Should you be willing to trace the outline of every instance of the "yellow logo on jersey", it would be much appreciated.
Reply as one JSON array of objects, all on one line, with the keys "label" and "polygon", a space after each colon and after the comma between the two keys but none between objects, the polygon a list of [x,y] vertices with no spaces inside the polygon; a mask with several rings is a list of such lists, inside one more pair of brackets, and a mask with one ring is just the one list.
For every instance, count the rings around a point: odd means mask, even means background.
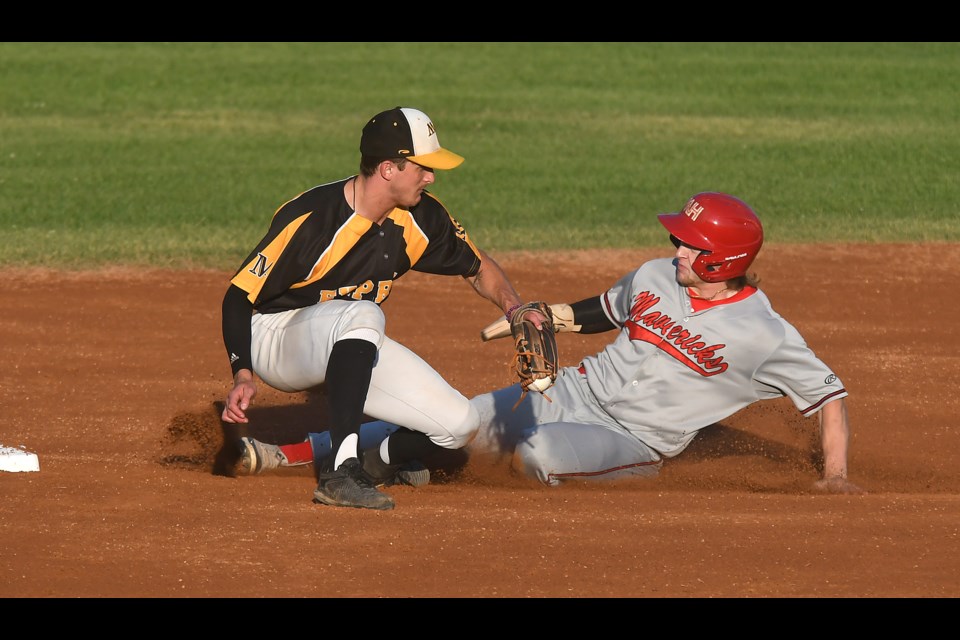
[{"label": "yellow logo on jersey", "polygon": [[457,220],[450,216],[450,219],[455,229],[455,234],[461,241],[466,240],[467,233],[464,228]]},{"label": "yellow logo on jersey", "polygon": [[323,302],[336,299],[369,300],[374,302],[379,305],[388,297],[392,288],[393,280],[380,281],[375,284],[370,279],[359,285],[355,285],[340,287],[334,290],[329,289],[325,289],[321,291],[318,302]]}]

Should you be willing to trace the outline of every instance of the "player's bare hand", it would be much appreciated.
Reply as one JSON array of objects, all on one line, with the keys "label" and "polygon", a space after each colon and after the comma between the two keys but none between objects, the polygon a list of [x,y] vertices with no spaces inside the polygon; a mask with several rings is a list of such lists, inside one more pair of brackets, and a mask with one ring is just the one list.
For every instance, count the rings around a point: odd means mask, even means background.
[{"label": "player's bare hand", "polygon": [[858,495],[866,494],[867,492],[855,484],[845,478],[838,476],[827,477],[814,482],[813,489],[820,493],[835,494]]},{"label": "player's bare hand", "polygon": [[245,411],[250,405],[257,392],[257,387],[251,374],[246,370],[242,370],[237,373],[233,387],[227,396],[226,403],[221,417],[223,421],[230,423],[249,423]]}]

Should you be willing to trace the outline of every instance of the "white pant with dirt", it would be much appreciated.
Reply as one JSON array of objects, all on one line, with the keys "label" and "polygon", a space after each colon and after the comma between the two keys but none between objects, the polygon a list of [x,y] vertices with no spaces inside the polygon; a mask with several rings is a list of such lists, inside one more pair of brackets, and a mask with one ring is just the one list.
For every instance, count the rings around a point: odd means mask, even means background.
[{"label": "white pant with dirt", "polygon": [[289,392],[305,391],[324,383],[330,353],[337,340],[353,338],[366,340],[379,347],[364,408],[365,415],[426,434],[437,445],[452,449],[463,447],[474,435],[479,423],[479,415],[467,398],[451,386],[425,361],[409,349],[385,335],[385,318],[379,306],[371,302],[334,300],[304,308],[273,314],[256,314],[251,318],[253,371],[266,383],[279,390]]}]

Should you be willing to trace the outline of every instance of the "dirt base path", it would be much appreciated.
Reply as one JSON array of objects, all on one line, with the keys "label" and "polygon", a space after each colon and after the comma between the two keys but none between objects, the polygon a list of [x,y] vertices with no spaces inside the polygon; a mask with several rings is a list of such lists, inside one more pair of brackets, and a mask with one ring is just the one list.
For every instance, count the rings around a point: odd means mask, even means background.
[{"label": "dirt base path", "polygon": [[[37,271],[4,273],[3,292],[0,446],[23,446],[41,459],[39,473],[0,473],[0,597],[960,597],[960,348],[960,301],[943,290],[940,275],[960,272],[958,245],[832,246],[767,246],[754,264],[775,307],[804,334],[812,348],[837,371],[851,393],[851,479],[871,492],[865,496],[822,496],[808,492],[816,473],[810,450],[817,421],[801,419],[787,399],[758,404],[705,431],[655,479],[621,484],[543,488],[498,469],[464,468],[422,488],[390,487],[398,507],[387,513],[313,505],[313,474],[308,466],[250,478],[213,474],[222,433],[217,407],[228,390],[229,371],[220,336],[220,302],[229,274],[212,272],[112,271],[78,274]],[[390,335],[418,352],[467,396],[511,383],[509,341],[481,343],[478,332],[498,314],[458,279],[410,274],[399,281],[386,309]],[[523,294],[552,302],[573,301],[601,292],[638,263],[663,252],[596,252],[559,255],[548,273],[545,259],[517,253],[498,257]],[[267,441],[294,441],[313,428],[325,398],[278,393],[263,385],[249,433]],[[559,336],[564,366],[598,350],[610,336]]]}]

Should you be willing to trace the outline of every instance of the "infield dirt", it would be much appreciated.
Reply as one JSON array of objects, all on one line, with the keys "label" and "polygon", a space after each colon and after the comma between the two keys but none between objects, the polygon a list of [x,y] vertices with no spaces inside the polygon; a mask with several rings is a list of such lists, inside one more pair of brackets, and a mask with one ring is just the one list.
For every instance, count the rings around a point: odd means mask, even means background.
[{"label": "infield dirt", "polygon": [[[40,472],[0,473],[0,597],[494,597],[960,597],[960,350],[957,346],[960,301],[943,283],[960,270],[960,245],[766,245],[754,265],[775,308],[802,332],[813,349],[845,382],[852,428],[850,478],[870,492],[864,496],[824,496],[809,492],[816,477],[815,419],[802,419],[786,398],[751,406],[703,433],[654,480],[547,488],[514,476],[504,467],[451,466],[426,488],[391,487],[398,507],[388,513],[313,505],[313,468],[302,467],[251,477],[232,477],[230,464],[215,470],[223,436],[218,407],[228,390],[229,370],[220,335],[220,302],[229,273],[119,270],[76,273],[8,270],[1,289],[9,303],[0,323],[3,402],[0,443],[38,453]],[[389,335],[414,349],[468,397],[512,382],[510,341],[480,342],[479,332],[498,312],[459,279],[410,273],[399,281],[385,308]],[[568,303],[600,292],[633,267],[662,250],[496,255],[525,298]],[[323,421],[324,394],[283,394],[261,384],[248,433],[269,442],[296,441]],[[562,366],[600,349],[610,335],[559,335]]]}]

